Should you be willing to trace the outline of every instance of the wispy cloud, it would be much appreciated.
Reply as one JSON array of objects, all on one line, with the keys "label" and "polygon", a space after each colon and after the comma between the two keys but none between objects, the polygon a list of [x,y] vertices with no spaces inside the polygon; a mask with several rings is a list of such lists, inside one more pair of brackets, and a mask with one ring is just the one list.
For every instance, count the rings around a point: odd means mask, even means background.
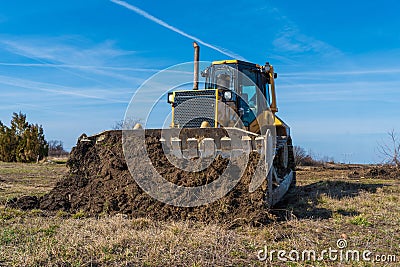
[{"label": "wispy cloud", "polygon": [[16,63],[4,62],[0,62],[0,66],[4,66],[25,67],[29,67],[50,68],[66,68],[87,70],[98,70],[96,69],[105,70],[127,71],[144,72],[157,72],[162,70],[163,69],[145,68],[139,68],[121,67],[105,66],[83,65],[73,65],[63,64],[41,63]]},{"label": "wispy cloud", "polygon": [[286,26],[279,34],[273,43],[275,47],[282,51],[289,52],[300,53],[311,52],[326,56],[330,55],[334,55],[341,54],[339,50],[328,44],[324,42],[308,36],[303,34],[295,27]]},{"label": "wispy cloud", "polygon": [[[121,56],[133,55],[136,52],[118,49],[114,47],[114,42],[109,40],[99,44],[93,45],[85,44],[85,40],[79,37],[73,37],[63,36],[65,37],[51,38],[3,38],[0,42],[9,52],[30,58],[44,60],[58,63],[77,64],[84,62],[91,65],[102,65],[109,60]],[[75,45],[69,44],[72,40],[80,42],[79,49]]]},{"label": "wispy cloud", "polygon": [[322,56],[335,56],[342,55],[341,51],[333,46],[323,41],[319,40],[315,38],[302,33],[299,27],[291,19],[286,16],[277,8],[272,8],[271,11],[276,19],[283,25],[281,29],[277,34],[275,40],[274,38],[273,44],[276,50],[285,53],[292,53],[296,54],[311,53],[316,54]]},{"label": "wispy cloud", "polygon": [[[285,103],[313,103],[318,106],[322,103],[333,102],[344,104],[344,102],[353,104],[348,104],[349,110],[354,105],[363,101],[379,103],[400,103],[400,93],[398,90],[400,82],[394,81],[375,81],[371,80],[365,81],[354,81],[354,80],[338,82],[338,81],[316,83],[314,82],[308,82],[303,79],[299,82],[290,84],[285,82],[284,84],[279,84],[280,98],[280,102]],[[379,88],[379,94],[377,94],[377,88]]]},{"label": "wispy cloud", "polygon": [[143,10],[139,8],[124,1],[118,0],[109,0],[112,2],[116,4],[124,7],[142,16],[143,17],[152,21],[159,25],[168,29],[185,37],[195,41],[203,45],[221,53],[228,56],[232,58],[236,58],[238,59],[245,60],[245,58],[228,50],[229,49],[222,48],[204,41],[173,26],[158,18],[157,18]]},{"label": "wispy cloud", "polygon": [[28,89],[45,92],[53,94],[57,96],[69,96],[88,99],[103,100],[112,103],[128,103],[128,100],[115,99],[112,95],[118,93],[108,89],[79,88],[79,89],[71,87],[65,86],[42,82],[38,82],[30,80],[23,79],[0,75],[0,84],[11,86],[19,88]]},{"label": "wispy cloud", "polygon": [[[93,45],[88,45],[83,38],[77,36],[71,37],[66,36],[55,38],[29,38],[15,37],[3,38],[0,42],[0,46],[10,53],[24,57],[39,63],[4,63],[0,64],[4,66],[37,67],[51,67],[66,73],[70,76],[74,76],[83,79],[105,86],[111,86],[110,81],[104,82],[104,76],[111,77],[119,81],[126,81],[137,84],[143,81],[143,78],[139,79],[134,75],[125,75],[121,73],[122,69],[117,67],[107,67],[107,63],[111,61],[117,61],[118,57],[124,56],[125,58],[136,53],[133,51],[128,51],[119,49],[114,47],[114,42],[110,41],[106,41],[102,43]],[[74,44],[70,44],[70,39],[74,40]],[[139,71],[139,68],[133,71]]]},{"label": "wispy cloud", "polygon": [[360,69],[337,71],[324,71],[318,72],[314,71],[304,72],[290,72],[282,74],[279,76],[286,77],[292,77],[296,76],[300,77],[309,76],[343,76],[341,75],[350,76],[366,75],[375,74],[396,74],[400,73],[400,68],[389,68],[387,69]]}]

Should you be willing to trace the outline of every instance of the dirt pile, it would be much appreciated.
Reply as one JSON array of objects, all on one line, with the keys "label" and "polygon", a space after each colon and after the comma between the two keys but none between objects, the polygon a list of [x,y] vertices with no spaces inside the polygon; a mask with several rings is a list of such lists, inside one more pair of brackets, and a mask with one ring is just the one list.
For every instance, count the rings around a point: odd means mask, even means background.
[{"label": "dirt pile", "polygon": [[384,165],[382,166],[374,167],[367,172],[366,176],[371,178],[390,179],[400,179],[400,168],[399,168],[392,166]]},{"label": "dirt pile", "polygon": [[[175,220],[188,219],[206,222],[225,222],[231,224],[258,224],[267,223],[269,216],[264,201],[266,187],[265,183],[252,193],[249,192],[249,185],[260,156],[252,151],[250,155],[250,161],[241,179],[234,189],[224,197],[210,204],[196,207],[178,207],[165,204],[154,199],[141,189],[132,177],[129,171],[123,154],[122,143],[122,131],[110,131],[105,133],[102,142],[79,142],[73,149],[67,164],[70,169],[69,175],[60,180],[52,191],[39,200],[41,209],[54,211],[63,210],[73,213],[79,211],[83,211],[88,214],[93,215],[101,213],[121,213],[128,214],[134,217],[146,217],[158,220]],[[192,187],[206,184],[216,179],[225,169],[229,160],[217,157],[209,167],[203,171],[197,172],[186,172],[171,165],[162,151],[157,131],[146,131],[147,152],[157,171],[167,180],[178,185]],[[135,173],[149,174],[147,167],[137,164]]]}]

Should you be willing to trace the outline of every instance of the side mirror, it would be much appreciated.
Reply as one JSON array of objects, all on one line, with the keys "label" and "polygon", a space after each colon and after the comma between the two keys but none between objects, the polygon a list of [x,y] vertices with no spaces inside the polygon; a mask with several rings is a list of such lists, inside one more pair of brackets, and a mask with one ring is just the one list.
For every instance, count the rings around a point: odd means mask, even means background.
[{"label": "side mirror", "polygon": [[204,77],[208,77],[209,76],[209,72],[208,68],[202,71],[201,72],[201,76]]}]

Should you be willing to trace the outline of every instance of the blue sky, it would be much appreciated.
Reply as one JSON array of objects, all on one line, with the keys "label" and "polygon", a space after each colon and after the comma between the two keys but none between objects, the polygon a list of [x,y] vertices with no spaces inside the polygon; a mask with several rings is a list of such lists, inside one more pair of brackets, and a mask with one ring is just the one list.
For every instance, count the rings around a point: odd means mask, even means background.
[{"label": "blue sky", "polygon": [[191,1],[147,1],[127,0],[123,2],[115,0],[55,1],[46,0],[34,1],[15,0],[0,2],[0,120],[8,124],[13,111],[27,113],[29,121],[43,125],[47,139],[62,140],[69,150],[81,133],[92,134],[112,127],[116,121],[123,119],[126,108],[136,89],[157,71],[176,64],[192,60],[192,38],[201,40],[201,59],[209,61],[237,57],[261,64],[271,61],[279,75],[277,82],[279,115],[291,126],[294,142],[312,152],[316,157],[331,156],[337,161],[348,161],[364,163],[381,161],[375,149],[390,130],[400,131],[400,63],[400,20],[397,13],[400,8],[399,1],[251,1],[201,1],[195,9]]}]

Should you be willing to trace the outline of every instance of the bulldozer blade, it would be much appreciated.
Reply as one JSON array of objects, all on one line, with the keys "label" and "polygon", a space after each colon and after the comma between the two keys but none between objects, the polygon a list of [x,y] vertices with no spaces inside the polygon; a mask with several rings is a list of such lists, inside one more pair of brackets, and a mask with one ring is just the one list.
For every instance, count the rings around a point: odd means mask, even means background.
[{"label": "bulldozer blade", "polygon": [[184,128],[182,129],[165,129],[161,130],[161,135],[160,142],[162,143],[165,155],[166,154],[172,155],[178,158],[190,159],[199,158],[211,158],[220,155],[224,158],[237,157],[252,152],[256,146],[255,140],[258,135],[236,128],[227,128],[223,129],[219,128]]}]

